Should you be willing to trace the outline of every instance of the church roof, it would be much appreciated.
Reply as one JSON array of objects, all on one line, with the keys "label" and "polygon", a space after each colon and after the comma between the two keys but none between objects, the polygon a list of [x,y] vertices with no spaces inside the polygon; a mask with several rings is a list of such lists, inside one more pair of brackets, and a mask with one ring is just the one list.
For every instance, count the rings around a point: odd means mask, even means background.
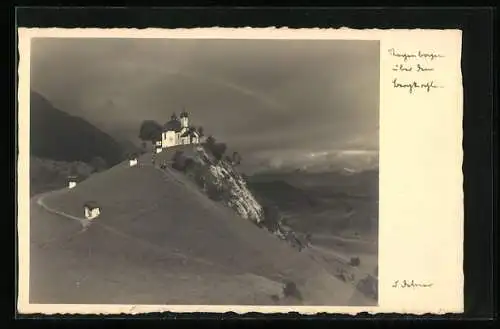
[{"label": "church roof", "polygon": [[171,131],[180,132],[182,127],[180,121],[176,120],[171,120],[166,123],[165,124],[163,128],[164,131]]},{"label": "church roof", "polygon": [[89,201],[85,203],[84,206],[85,207],[90,209],[94,209],[99,208],[99,204],[98,206],[97,202],[93,201]]},{"label": "church roof", "polygon": [[185,111],[183,111],[180,115],[181,118],[186,117],[188,117],[188,113]]}]

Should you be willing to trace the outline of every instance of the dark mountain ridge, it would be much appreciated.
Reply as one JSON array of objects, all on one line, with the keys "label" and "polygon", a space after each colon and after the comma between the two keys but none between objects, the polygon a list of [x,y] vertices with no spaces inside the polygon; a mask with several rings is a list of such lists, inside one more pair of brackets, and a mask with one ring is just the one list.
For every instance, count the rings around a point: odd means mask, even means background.
[{"label": "dark mountain ridge", "polygon": [[30,98],[30,154],[37,157],[59,161],[74,161],[91,162],[94,158],[99,157],[105,160],[108,166],[114,165],[122,161],[124,153],[120,144],[115,141],[112,137],[100,130],[85,120],[81,118],[70,115],[56,108],[44,97],[35,91],[31,91]]}]

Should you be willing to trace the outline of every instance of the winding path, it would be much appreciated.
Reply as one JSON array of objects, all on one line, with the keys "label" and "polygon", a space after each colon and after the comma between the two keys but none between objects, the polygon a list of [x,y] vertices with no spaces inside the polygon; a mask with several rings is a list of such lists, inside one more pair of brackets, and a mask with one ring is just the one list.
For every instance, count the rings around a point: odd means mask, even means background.
[{"label": "winding path", "polygon": [[[85,218],[75,216],[53,208],[48,206],[44,201],[45,197],[51,194],[69,192],[68,188],[60,190],[45,193],[36,197],[36,203],[46,211],[50,213],[65,217],[66,218],[77,221],[82,225],[82,229],[66,238],[67,239],[71,238],[86,231],[90,225],[92,225],[100,227],[111,233],[139,244],[145,247],[159,252],[166,253],[170,255],[181,259],[185,261],[195,262],[204,265],[206,265],[224,270],[230,270],[230,268],[198,257],[188,256],[179,252],[167,250],[145,240],[133,236],[123,232],[111,226],[99,222],[99,217],[93,220],[89,220]],[[42,244],[46,245],[60,239],[53,239]],[[179,184],[183,184],[175,178],[173,179]],[[161,171],[161,169],[154,167],[157,169]]]},{"label": "winding path", "polygon": [[66,213],[62,211],[57,210],[46,205],[44,201],[45,197],[50,194],[54,194],[58,193],[67,192],[66,188],[61,190],[59,190],[42,194],[36,197],[36,203],[48,212],[51,213],[65,217],[70,219],[78,221],[84,228],[88,226],[90,222],[88,219],[71,215]]}]

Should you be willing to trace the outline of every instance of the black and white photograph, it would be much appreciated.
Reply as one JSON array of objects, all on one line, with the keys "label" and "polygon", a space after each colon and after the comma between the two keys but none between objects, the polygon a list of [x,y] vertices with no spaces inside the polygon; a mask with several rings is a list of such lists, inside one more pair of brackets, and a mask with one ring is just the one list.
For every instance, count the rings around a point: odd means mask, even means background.
[{"label": "black and white photograph", "polygon": [[379,232],[379,163],[380,41],[374,40],[245,39],[96,37],[32,37],[29,68],[29,304],[328,306],[378,306]]}]

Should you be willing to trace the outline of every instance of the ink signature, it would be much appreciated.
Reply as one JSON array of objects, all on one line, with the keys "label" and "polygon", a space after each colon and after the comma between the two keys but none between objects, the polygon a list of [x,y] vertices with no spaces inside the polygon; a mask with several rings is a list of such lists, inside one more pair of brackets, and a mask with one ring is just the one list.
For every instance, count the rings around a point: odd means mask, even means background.
[{"label": "ink signature", "polygon": [[392,288],[429,288],[433,286],[433,283],[418,283],[413,280],[395,280],[392,285]]}]

